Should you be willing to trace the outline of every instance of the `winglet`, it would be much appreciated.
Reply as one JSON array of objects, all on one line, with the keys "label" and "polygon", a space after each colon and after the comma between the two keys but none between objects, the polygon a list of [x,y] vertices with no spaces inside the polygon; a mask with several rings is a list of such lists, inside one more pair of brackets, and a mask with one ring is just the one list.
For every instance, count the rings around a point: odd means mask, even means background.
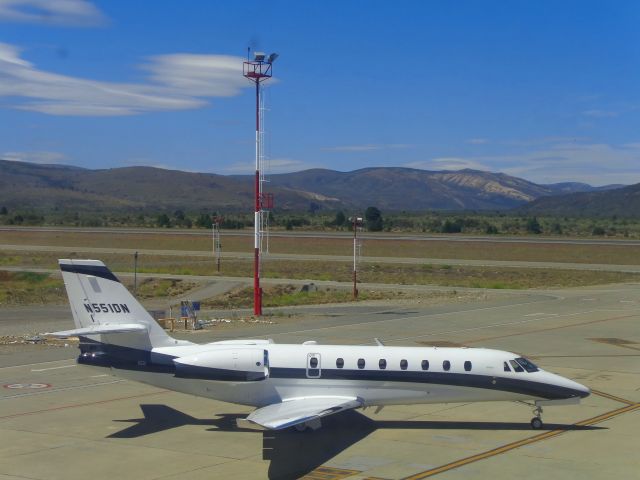
[{"label": "winglet", "polygon": [[378,339],[379,338],[374,338],[375,343],[376,341],[377,346],[384,346],[383,342]]}]

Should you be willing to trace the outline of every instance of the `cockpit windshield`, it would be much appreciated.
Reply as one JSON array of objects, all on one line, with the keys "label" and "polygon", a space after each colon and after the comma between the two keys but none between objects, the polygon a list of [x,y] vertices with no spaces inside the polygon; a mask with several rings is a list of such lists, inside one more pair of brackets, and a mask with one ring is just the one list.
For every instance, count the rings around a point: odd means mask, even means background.
[{"label": "cockpit windshield", "polygon": [[516,362],[523,367],[526,371],[530,373],[539,371],[539,368],[534,364],[530,361],[524,358],[520,357],[515,359]]}]

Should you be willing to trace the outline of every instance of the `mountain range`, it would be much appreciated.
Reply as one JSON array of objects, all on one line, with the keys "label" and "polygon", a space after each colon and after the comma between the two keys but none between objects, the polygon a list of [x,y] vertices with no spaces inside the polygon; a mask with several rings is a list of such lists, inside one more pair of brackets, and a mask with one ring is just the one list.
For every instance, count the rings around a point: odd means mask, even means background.
[{"label": "mountain range", "polygon": [[607,191],[592,191],[571,193],[566,195],[539,198],[521,208],[522,213],[533,214],[542,214],[568,216],[600,217],[604,216],[640,217],[640,184],[636,184]]},{"label": "mountain range", "polygon": [[[555,209],[553,199],[568,194],[572,198],[604,198],[623,186],[594,187],[581,183],[565,183],[541,185],[501,173],[471,170],[449,171],[431,171],[393,167],[378,167],[345,172],[322,169],[313,169],[292,173],[271,175],[265,189],[274,194],[276,210],[305,212],[310,209],[362,209],[373,205],[385,211],[460,210],[505,210],[532,204],[526,208],[541,212],[546,208]],[[180,209],[188,212],[233,211],[252,211],[254,175],[228,176],[207,173],[196,173],[142,166],[92,170],[73,166],[39,164],[0,160],[0,206],[41,211],[127,212],[146,211],[160,212]]]}]

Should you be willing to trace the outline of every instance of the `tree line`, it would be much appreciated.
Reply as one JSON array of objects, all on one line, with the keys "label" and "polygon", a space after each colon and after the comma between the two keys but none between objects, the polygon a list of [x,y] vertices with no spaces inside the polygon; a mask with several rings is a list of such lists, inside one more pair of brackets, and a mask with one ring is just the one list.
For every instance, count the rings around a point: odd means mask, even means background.
[{"label": "tree line", "polygon": [[[408,232],[438,234],[526,235],[577,236],[603,236],[629,238],[640,238],[640,219],[619,218],[615,215],[607,218],[577,218],[557,216],[544,217],[521,215],[510,212],[389,212],[384,214],[378,207],[370,206],[362,212],[342,210],[327,212],[317,210],[297,213],[276,210],[268,213],[271,228],[287,230],[328,230],[347,231],[352,229],[354,216],[363,218],[363,229],[373,232]],[[146,212],[120,214],[112,212],[49,212],[43,213],[0,206],[0,225],[54,225],[92,227],[134,227],[211,229],[215,217],[223,230],[239,230],[253,227],[253,214],[215,211],[194,213],[179,210],[156,213]]]}]

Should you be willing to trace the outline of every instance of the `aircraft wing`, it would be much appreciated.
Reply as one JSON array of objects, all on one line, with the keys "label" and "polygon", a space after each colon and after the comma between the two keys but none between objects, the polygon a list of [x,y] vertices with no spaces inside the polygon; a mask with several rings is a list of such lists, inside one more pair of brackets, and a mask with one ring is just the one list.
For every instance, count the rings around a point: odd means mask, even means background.
[{"label": "aircraft wing", "polygon": [[245,420],[253,424],[272,430],[278,430],[290,427],[349,409],[357,408],[362,406],[363,402],[355,397],[344,397],[319,396],[315,397],[303,397],[287,400],[260,408],[251,413]]},{"label": "aircraft wing", "polygon": [[46,333],[43,335],[63,338],[75,336],[83,336],[95,334],[105,334],[126,333],[146,331],[147,329],[146,325],[136,324],[101,324],[87,327],[64,331]]}]

